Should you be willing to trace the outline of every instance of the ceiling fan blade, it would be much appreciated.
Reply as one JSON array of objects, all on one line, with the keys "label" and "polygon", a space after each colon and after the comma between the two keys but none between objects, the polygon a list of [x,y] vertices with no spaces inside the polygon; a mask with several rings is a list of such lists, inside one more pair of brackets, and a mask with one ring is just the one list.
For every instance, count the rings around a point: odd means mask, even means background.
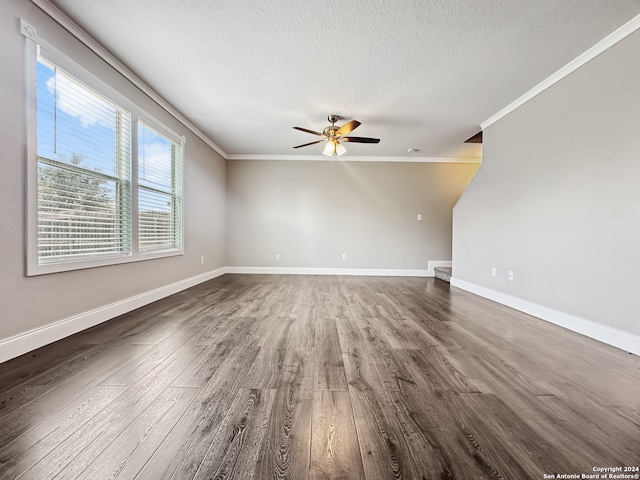
[{"label": "ceiling fan blade", "polygon": [[336,131],[336,136],[343,136],[348,134],[355,129],[361,124],[360,122],[356,120],[352,120],[340,128]]},{"label": "ceiling fan blade", "polygon": [[376,138],[362,137],[343,137],[339,140],[346,142],[357,143],[376,143],[376,144],[380,142],[380,139]]},{"label": "ceiling fan blade", "polygon": [[292,127],[295,129],[305,132],[320,136],[324,136],[322,135],[324,134],[310,130],[300,127]]},{"label": "ceiling fan blade", "polygon": [[295,148],[299,148],[315,144],[323,142],[325,140],[318,140],[320,141],[316,141],[300,145],[292,147]]}]

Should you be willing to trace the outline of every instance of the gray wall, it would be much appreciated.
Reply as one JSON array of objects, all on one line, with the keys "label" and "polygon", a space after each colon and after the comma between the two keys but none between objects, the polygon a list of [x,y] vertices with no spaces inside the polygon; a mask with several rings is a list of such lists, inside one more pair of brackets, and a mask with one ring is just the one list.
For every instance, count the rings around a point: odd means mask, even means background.
[{"label": "gray wall", "polygon": [[[636,32],[484,131],[483,165],[454,209],[453,265],[455,278],[634,334],[640,334],[640,304],[637,297],[640,284],[640,61],[640,32]],[[507,280],[507,270],[514,270],[514,283]],[[498,277],[490,277],[491,267],[498,267]]]},{"label": "gray wall", "polygon": [[[1,0],[0,5],[0,129],[0,147],[3,171],[0,177],[0,206],[3,225],[0,231],[0,340],[178,281],[188,278],[225,265],[225,161],[214,151],[98,58],[27,0]],[[19,16],[35,26],[39,35],[86,62],[93,72],[116,86],[119,90],[173,130],[187,137],[184,186],[184,256],[26,278],[24,264],[24,207],[26,179],[24,173],[26,137],[25,122],[25,38],[19,33],[18,22]],[[206,256],[205,265],[200,264],[200,255]]]},{"label": "gray wall", "polygon": [[[451,260],[451,209],[477,169],[478,164],[397,163],[349,162],[339,158],[333,164],[329,161],[229,161],[227,168],[227,262],[229,266],[335,268],[426,269],[428,260]],[[348,261],[342,261],[341,253],[348,253]],[[418,213],[424,215],[421,222],[415,221]],[[281,254],[281,261],[275,261],[275,253]]]}]

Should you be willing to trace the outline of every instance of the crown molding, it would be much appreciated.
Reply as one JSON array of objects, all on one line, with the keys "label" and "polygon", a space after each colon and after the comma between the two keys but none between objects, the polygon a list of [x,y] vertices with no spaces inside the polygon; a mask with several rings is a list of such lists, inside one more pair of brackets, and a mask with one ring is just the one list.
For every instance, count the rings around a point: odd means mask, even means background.
[{"label": "crown molding", "polygon": [[49,0],[30,0],[37,6],[72,35],[81,42],[143,92],[166,111],[224,158],[227,159],[228,155],[190,121],[162,97],[123,63],[106,49],[96,40]]},{"label": "crown molding", "polygon": [[527,102],[567,76],[631,34],[640,28],[640,14],[632,19],[606,37],[547,78],[501,110],[480,124],[482,131]]},{"label": "crown molding", "polygon": [[314,161],[337,162],[377,162],[400,163],[448,163],[481,164],[483,159],[479,158],[432,157],[416,157],[382,156],[377,157],[369,156],[350,156],[330,157],[322,155],[262,155],[240,154],[232,154],[227,156],[227,160],[235,160],[240,161],[244,160],[259,161]]},{"label": "crown molding", "polygon": [[[332,161],[332,158],[321,155],[250,155],[238,154],[228,155],[205,134],[117,58],[113,55],[61,10],[49,0],[30,0],[38,7],[76,38],[137,87],[225,159],[230,160],[281,160]],[[640,28],[640,14],[632,19],[517,99],[480,124],[481,130],[485,129],[559,81]],[[474,158],[405,157],[349,157],[347,161],[390,162],[433,163],[482,163],[482,159]]]},{"label": "crown molding", "polygon": [[[336,161],[369,162],[399,162],[422,163],[468,163],[481,164],[481,158],[414,157],[366,157],[354,156],[340,159],[319,155],[263,155],[227,154],[189,120],[162,97],[123,63],[49,0],[30,0],[72,35],[138,88],[219,154],[226,160],[274,160],[297,161]],[[35,28],[22,20],[21,25],[21,34],[37,40],[37,34]]]}]

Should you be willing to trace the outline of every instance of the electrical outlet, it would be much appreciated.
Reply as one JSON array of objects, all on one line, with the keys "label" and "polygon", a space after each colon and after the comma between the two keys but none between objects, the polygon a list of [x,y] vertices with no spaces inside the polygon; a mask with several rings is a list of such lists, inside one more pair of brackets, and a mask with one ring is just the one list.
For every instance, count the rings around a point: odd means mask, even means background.
[{"label": "electrical outlet", "polygon": [[509,271],[508,274],[508,280],[512,282],[514,281],[514,275],[513,271]]},{"label": "electrical outlet", "polygon": [[280,260],[280,255],[281,254],[277,253],[275,255],[275,260],[278,261]]},{"label": "electrical outlet", "polygon": [[347,260],[347,255],[348,254],[344,253],[342,255],[342,260],[345,261]]},{"label": "electrical outlet", "polygon": [[496,277],[497,271],[495,267],[492,267],[491,270],[491,275],[492,277]]},{"label": "electrical outlet", "polygon": [[205,261],[204,256],[201,256],[200,260],[201,264],[204,264]]},{"label": "electrical outlet", "polygon": [[417,217],[417,221],[422,221],[422,214],[418,213],[420,214],[417,214],[416,219]]}]

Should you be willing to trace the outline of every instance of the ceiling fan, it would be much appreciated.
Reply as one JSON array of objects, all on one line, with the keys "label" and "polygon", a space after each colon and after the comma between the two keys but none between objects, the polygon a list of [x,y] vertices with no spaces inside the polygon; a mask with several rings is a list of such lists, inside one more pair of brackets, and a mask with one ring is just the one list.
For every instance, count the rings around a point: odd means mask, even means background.
[{"label": "ceiling fan", "polygon": [[323,137],[322,140],[311,142],[293,147],[294,148],[299,148],[323,142],[326,142],[323,154],[328,156],[341,155],[347,151],[341,142],[362,143],[379,143],[381,139],[365,137],[352,137],[346,136],[361,124],[358,120],[353,120],[349,122],[341,127],[336,126],[335,123],[341,118],[337,115],[329,115],[327,118],[331,125],[325,128],[322,133],[299,127],[292,127],[295,129]]}]

